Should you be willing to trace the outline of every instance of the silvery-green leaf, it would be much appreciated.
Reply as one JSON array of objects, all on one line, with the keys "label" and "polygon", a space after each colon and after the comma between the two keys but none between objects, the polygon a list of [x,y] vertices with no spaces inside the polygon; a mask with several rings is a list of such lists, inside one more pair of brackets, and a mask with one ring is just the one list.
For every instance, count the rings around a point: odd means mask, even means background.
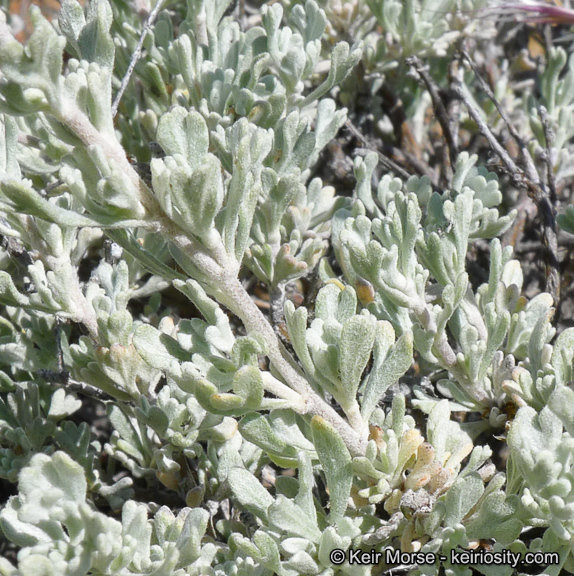
[{"label": "silvery-green leaf", "polygon": [[64,0],[60,12],[58,19],[58,22],[60,29],[75,48],[79,51],[77,40],[78,41],[80,34],[86,23],[83,10],[81,5],[73,0]]},{"label": "silvery-green leaf", "polygon": [[234,378],[233,385],[234,392],[240,397],[244,399],[245,407],[251,409],[258,409],[263,399],[264,392],[263,387],[263,379],[261,373],[258,368],[251,366],[244,366],[238,370]]},{"label": "silvery-green leaf", "polygon": [[209,143],[209,135],[205,121],[199,113],[193,110],[188,111],[181,107],[177,107],[163,115],[160,120],[156,137],[158,142],[166,153],[172,156],[179,154],[183,156],[190,167],[192,171],[199,167],[208,151]]},{"label": "silvery-green leaf", "polygon": [[256,561],[260,560],[261,553],[258,547],[249,539],[238,533],[231,534],[230,543],[231,545],[235,546],[240,550],[248,557]]},{"label": "silvery-green leaf", "polygon": [[40,91],[56,105],[58,80],[62,71],[63,59],[63,50],[65,46],[65,39],[57,34],[53,27],[41,14],[40,9],[34,6],[31,10],[31,17],[34,27],[34,31],[28,41],[25,49],[10,35],[7,27],[0,48],[0,62],[4,76],[10,81],[20,85],[25,88],[33,88]]},{"label": "silvery-green leaf", "polygon": [[19,491],[23,500],[18,516],[23,522],[37,523],[43,520],[49,520],[51,511],[67,503],[77,506],[85,501],[87,486],[84,472],[81,466],[75,462],[64,452],[56,452],[51,456],[44,454],[36,454],[32,459],[29,466],[22,470],[19,479]]},{"label": "silvery-green leaf", "polygon": [[238,412],[242,412],[246,403],[244,398],[230,393],[215,393],[210,396],[209,401],[209,409],[218,414],[232,414]]},{"label": "silvery-green leaf", "polygon": [[146,449],[138,433],[137,426],[135,419],[128,417],[124,411],[115,405],[108,405],[108,416],[115,430],[119,432],[125,445],[123,450],[129,452],[129,455],[142,460]]},{"label": "silvery-green leaf", "polygon": [[51,400],[48,416],[56,420],[67,417],[75,412],[82,406],[82,401],[71,395],[67,395],[64,389],[60,388],[53,393]]},{"label": "silvery-green leaf", "polygon": [[149,562],[150,546],[150,541],[152,533],[152,527],[148,521],[146,508],[143,504],[130,500],[123,506],[122,513],[122,531],[124,536],[129,536],[135,544],[136,551],[135,555],[138,561]]},{"label": "silvery-green leaf", "polygon": [[243,437],[252,442],[269,453],[279,456],[293,458],[297,455],[293,447],[287,444],[281,435],[277,434],[270,424],[266,417],[260,414],[247,414],[240,422],[239,429]]},{"label": "silvery-green leaf", "polygon": [[26,297],[19,293],[10,275],[4,271],[0,271],[0,301],[4,304],[11,306],[28,306],[29,302],[29,298]]},{"label": "silvery-green leaf", "polygon": [[271,536],[261,530],[257,530],[254,535],[253,539],[254,543],[259,549],[261,555],[260,557],[260,561],[267,569],[280,576],[282,572],[280,554],[277,545]]},{"label": "silvery-green leaf", "polygon": [[482,480],[477,473],[473,473],[458,479],[448,490],[445,501],[446,509],[446,514],[444,520],[444,526],[454,526],[462,521],[467,514],[474,506],[484,492],[484,485]]},{"label": "silvery-green leaf", "polygon": [[284,307],[285,319],[290,339],[297,355],[303,366],[307,374],[313,376],[315,372],[315,368],[306,341],[307,319],[308,316],[307,309],[303,306],[296,309],[293,303],[289,300],[287,300]]},{"label": "silvery-green leaf", "polygon": [[112,10],[109,4],[106,0],[97,0],[89,4],[87,13],[86,24],[81,31],[78,37],[78,44],[81,52],[82,58],[98,64],[111,70],[113,66],[115,49],[113,40],[109,32],[112,22]]},{"label": "silvery-green leaf", "polygon": [[[334,283],[329,283],[321,289],[316,297],[315,308],[316,317],[324,320],[331,319],[337,319],[338,308],[339,306],[338,302],[339,298],[342,293],[341,288]],[[352,314],[356,314],[356,304],[354,309]]]},{"label": "silvery-green leaf", "polygon": [[355,457],[352,462],[353,470],[355,474],[360,476],[374,478],[378,480],[384,477],[384,474],[378,470],[374,467],[371,461],[364,457]]},{"label": "silvery-green leaf", "polygon": [[184,568],[193,562],[200,556],[202,541],[206,531],[209,519],[209,513],[205,510],[200,508],[188,509],[184,508],[179,516],[183,516],[183,512],[187,513],[177,541],[177,545],[180,555],[178,566]]},{"label": "silvery-green leaf", "polygon": [[47,533],[39,527],[30,523],[21,521],[18,516],[18,513],[21,503],[19,499],[14,499],[9,501],[5,507],[0,513],[0,526],[5,536],[12,542],[21,547],[30,547],[42,543],[49,544],[52,540],[52,536]]},{"label": "silvery-green leaf", "polygon": [[363,159],[359,156],[356,157],[354,170],[357,183],[355,190],[356,196],[364,205],[368,212],[380,218],[381,214],[376,206],[374,201],[372,189],[372,174],[378,163],[378,156],[376,152],[371,152]]},{"label": "silvery-green leaf", "polygon": [[267,520],[269,507],[275,503],[274,499],[254,476],[247,470],[240,468],[234,468],[229,471],[227,479],[235,497],[240,504],[250,512],[263,520]]},{"label": "silvery-green leaf", "polygon": [[338,110],[335,102],[327,97],[319,101],[317,112],[317,117],[315,129],[316,138],[315,145],[315,153],[321,151],[330,142],[334,139],[337,133],[346,120],[346,109]]},{"label": "silvery-green leaf", "polygon": [[290,24],[294,25],[302,33],[305,43],[321,39],[328,21],[324,11],[318,5],[315,1],[311,0],[306,2],[304,7],[300,5],[295,5],[292,10],[290,17]]},{"label": "silvery-green leaf", "polygon": [[212,154],[206,154],[202,159],[201,164],[193,172],[188,182],[183,186],[173,186],[172,191],[174,202],[181,212],[188,227],[200,239],[209,233],[213,225],[213,221],[222,206],[224,194],[221,172],[221,165],[218,159]]},{"label": "silvery-green leaf", "polygon": [[21,176],[20,168],[18,162],[17,156],[18,128],[15,119],[7,115],[0,115],[0,181],[6,178],[13,178],[18,181]]},{"label": "silvery-green leaf", "polygon": [[311,555],[304,551],[300,551],[296,553],[285,563],[287,567],[292,568],[296,574],[305,574],[314,575],[319,574],[319,567]]},{"label": "silvery-green leaf", "polygon": [[309,519],[316,524],[317,520],[317,514],[313,494],[314,479],[313,474],[313,468],[310,456],[307,451],[301,450],[297,456],[299,463],[299,473],[298,477],[299,483],[299,489],[297,494],[294,499],[295,503],[301,508]]},{"label": "silvery-green leaf", "polygon": [[269,508],[268,513],[270,526],[278,531],[308,539],[312,542],[316,543],[319,541],[321,533],[317,526],[313,524],[311,519],[307,517],[301,508],[291,500],[282,495],[278,495],[275,501]]},{"label": "silvery-green leaf", "polygon": [[553,412],[559,417],[568,433],[572,436],[574,435],[574,391],[568,387],[561,387],[554,390],[548,401],[548,405]]},{"label": "silvery-green leaf", "polygon": [[301,107],[305,106],[319,98],[327,92],[336,84],[342,81],[359,61],[363,51],[363,43],[351,47],[345,42],[339,42],[334,48],[331,54],[330,70],[327,77],[324,82],[311,93],[305,99],[301,104]]},{"label": "silvery-green leaf", "polygon": [[342,386],[342,395],[349,399],[354,399],[361,380],[362,374],[370,357],[375,338],[376,324],[373,318],[358,315],[351,318],[344,323],[339,343],[339,370]]},{"label": "silvery-green leaf", "polygon": [[153,429],[161,437],[163,437],[168,429],[170,423],[168,415],[163,409],[158,406],[150,406],[146,397],[142,395],[140,399],[141,409],[140,407],[136,408],[136,415],[138,419]]},{"label": "silvery-green leaf", "polygon": [[309,441],[301,427],[299,417],[291,410],[274,410],[270,412],[269,420],[273,429],[290,445],[300,450],[306,451],[314,458],[313,443]]},{"label": "silvery-green leaf", "polygon": [[443,457],[447,440],[448,430],[444,424],[450,420],[450,410],[448,400],[444,399],[437,403],[430,413],[427,422],[427,435],[429,443],[432,445],[436,452],[436,458],[440,461]]},{"label": "silvery-green leaf", "polygon": [[346,510],[353,480],[353,474],[350,454],[342,439],[335,429],[325,420],[319,416],[314,416],[311,421],[311,428],[313,436],[313,442],[326,477],[326,481],[330,496],[330,508],[329,523],[334,524],[343,517]]},{"label": "silvery-green leaf", "polygon": [[553,347],[552,364],[555,372],[556,384],[557,387],[566,385],[574,380],[574,328],[570,328],[563,331],[557,339]]},{"label": "silvery-green leaf", "polygon": [[189,360],[189,354],[183,350],[177,341],[169,336],[160,332],[156,329],[149,325],[142,325],[135,332],[133,338],[133,343],[138,352],[149,365],[157,369],[164,371],[171,371],[177,363]]},{"label": "silvery-green leaf", "polygon": [[504,492],[499,490],[485,497],[481,503],[477,514],[467,525],[467,534],[469,538],[476,539],[482,538],[488,534],[503,544],[509,544],[519,537],[522,527],[522,523],[517,514],[520,499],[516,496],[507,496]]},{"label": "silvery-green leaf", "polygon": [[388,345],[394,340],[394,331],[388,322],[379,322],[374,351],[374,363],[365,385],[361,410],[363,418],[368,421],[377,404],[389,386],[399,379],[410,367],[413,361],[413,338],[412,333],[407,332],[399,338],[389,351]]},{"label": "silvery-green leaf", "polygon": [[330,554],[334,549],[347,550],[352,540],[348,537],[341,537],[337,532],[333,526],[328,526],[323,532],[319,546],[318,557],[321,563],[328,565],[331,563]]},{"label": "silvery-green leaf", "polygon": [[[90,217],[86,217],[76,212],[62,208],[56,204],[43,198],[28,185],[24,182],[20,182],[13,180],[4,180],[1,185],[1,190],[14,204],[15,208],[26,213],[63,226],[80,227],[97,225],[98,222]],[[103,217],[102,221],[110,221]]]}]

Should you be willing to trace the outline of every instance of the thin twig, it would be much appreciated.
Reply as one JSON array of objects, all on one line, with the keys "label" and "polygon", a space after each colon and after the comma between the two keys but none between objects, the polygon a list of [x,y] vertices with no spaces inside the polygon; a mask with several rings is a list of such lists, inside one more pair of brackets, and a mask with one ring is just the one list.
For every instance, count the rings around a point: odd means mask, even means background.
[{"label": "thin twig", "polygon": [[547,114],[544,116],[545,109],[540,111],[541,119],[546,118],[545,135],[548,129],[547,142],[547,160],[550,164],[548,181],[550,192],[547,191],[544,185],[540,180],[534,161],[527,147],[487,84],[478,72],[471,58],[465,51],[460,51],[473,70],[483,89],[496,107],[510,134],[514,139],[519,147],[521,157],[524,166],[524,170],[517,167],[493,135],[471,103],[465,96],[460,83],[453,87],[464,102],[469,112],[495,151],[505,164],[518,184],[527,189],[528,194],[536,205],[542,225],[541,237],[546,249],[546,288],[558,305],[560,297],[560,272],[558,256],[557,232],[555,215],[556,192],[549,150],[548,139],[552,137]]},{"label": "thin twig", "polygon": [[238,18],[240,25],[241,29],[244,30],[245,24],[245,14],[246,16],[245,7],[245,0],[239,0]]},{"label": "thin twig", "polygon": [[524,241],[514,247],[513,254],[526,254],[535,252],[539,252],[543,247],[539,241]]},{"label": "thin twig", "polygon": [[[0,234],[0,246],[5,249],[9,256],[19,263],[25,268],[33,264],[34,260],[30,254],[21,244],[17,238]],[[6,223],[3,220],[2,224]]]},{"label": "thin twig", "polygon": [[551,125],[547,109],[543,106],[539,106],[539,115],[542,123],[545,139],[545,160],[547,171],[548,186],[550,195],[550,199],[554,208],[556,207],[557,201],[556,183],[554,175],[554,169],[551,152],[554,143],[555,135]]},{"label": "thin twig", "polygon": [[377,152],[379,159],[385,168],[394,172],[403,179],[408,179],[411,175],[399,165],[376,149],[363,135],[350,119],[347,119],[345,125],[349,132],[361,142],[366,149]]},{"label": "thin twig", "polygon": [[525,143],[508,117],[505,110],[498,101],[487,82],[482,77],[475,65],[472,59],[465,50],[461,49],[461,53],[470,66],[479,82],[483,90],[496,108],[510,135],[515,141],[518,146],[521,158],[525,168],[525,174],[537,187],[539,184],[539,177],[535,167],[534,161]]},{"label": "thin twig", "polygon": [[284,316],[284,307],[286,300],[286,293],[285,284],[281,283],[273,288],[269,293],[270,301],[270,315],[274,331],[285,346],[289,348],[291,345],[284,332],[286,326]]},{"label": "thin twig", "polygon": [[148,33],[159,13],[163,5],[165,0],[157,0],[157,3],[149,15],[147,20],[144,25],[138,44],[133,54],[127,71],[123,79],[119,90],[112,105],[112,117],[116,116],[118,107],[122,97],[129,83],[132,74],[138,61],[140,59],[145,39]]},{"label": "thin twig", "polygon": [[65,368],[64,357],[61,339],[61,319],[57,316],[54,332],[57,350],[57,370],[47,369],[41,369],[37,372],[39,376],[48,382],[63,388],[67,391],[78,393],[83,395],[103,402],[115,400],[112,396],[91,385],[71,379],[69,371]]},{"label": "thin twig", "polygon": [[66,370],[62,371],[58,370],[40,369],[37,374],[48,382],[64,389],[68,392],[72,392],[104,402],[117,400],[110,395],[91,385],[71,379],[68,372]]},{"label": "thin twig", "polygon": [[68,380],[69,374],[65,368],[63,348],[62,347],[62,330],[61,325],[62,321],[57,315],[55,318],[55,328],[54,330],[57,349],[58,372],[67,374],[66,381]]},{"label": "thin twig", "polygon": [[[543,127],[545,139],[545,149],[544,156],[547,172],[547,180],[549,195],[548,193],[550,206],[545,207],[545,210],[551,214],[554,225],[553,235],[555,244],[556,264],[556,271],[553,275],[553,281],[557,282],[558,288],[557,299],[560,295],[560,288],[559,263],[557,253],[558,248],[557,243],[557,233],[555,221],[556,213],[557,200],[556,181],[554,175],[554,168],[552,160],[552,150],[554,143],[555,136],[547,110],[544,106],[540,106],[538,111]],[[556,303],[555,321],[558,322],[562,313],[562,302],[558,299]],[[546,240],[546,233],[543,235]],[[549,29],[548,25],[545,29]]]},{"label": "thin twig", "polygon": [[431,97],[436,115],[449,148],[450,160],[451,165],[454,165],[458,156],[458,147],[454,136],[451,129],[451,123],[437,86],[428,73],[420,59],[416,57],[411,57],[406,60],[407,65],[412,66],[420,76],[424,83]]},{"label": "thin twig", "polygon": [[412,154],[402,149],[392,145],[383,145],[383,153],[396,162],[399,162],[411,169],[419,176],[427,176],[431,182],[434,190],[439,191],[440,189],[436,184],[436,178],[429,166]]},{"label": "thin twig", "polygon": [[459,98],[465,105],[469,114],[478,126],[479,130],[487,140],[490,146],[503,162],[506,168],[518,186],[524,185],[524,173],[515,163],[498,141],[484,121],[481,116],[465,93],[460,83],[453,83],[451,89],[455,96]]},{"label": "thin twig", "polygon": [[[448,104],[447,109],[447,115],[449,119],[449,124],[454,144],[457,150],[459,149],[459,134],[460,122],[461,104],[459,99],[452,98]],[[463,76],[463,68],[459,59],[453,59],[449,66],[449,82],[462,82]]]},{"label": "thin twig", "polygon": [[527,149],[522,139],[514,126],[510,121],[505,111],[499,103],[487,82],[484,80],[476,67],[474,62],[470,56],[465,50],[461,49],[460,52],[471,68],[482,88],[494,105],[507,128],[510,134],[522,150]]},{"label": "thin twig", "polygon": [[114,397],[103,391],[91,385],[71,379],[69,379],[65,387],[67,390],[81,394],[98,400],[104,402],[113,401],[117,401]]},{"label": "thin twig", "polygon": [[[529,162],[526,162],[526,172],[516,164],[496,138],[464,91],[461,84],[454,82],[451,88],[453,92],[465,105],[471,118],[476,122],[480,131],[487,140],[492,148],[505,165],[517,187],[526,188],[529,195],[536,205],[542,225],[541,237],[546,249],[546,289],[558,305],[560,298],[560,279],[557,238],[555,215],[547,191]],[[524,154],[525,159],[530,158],[529,154]]]}]

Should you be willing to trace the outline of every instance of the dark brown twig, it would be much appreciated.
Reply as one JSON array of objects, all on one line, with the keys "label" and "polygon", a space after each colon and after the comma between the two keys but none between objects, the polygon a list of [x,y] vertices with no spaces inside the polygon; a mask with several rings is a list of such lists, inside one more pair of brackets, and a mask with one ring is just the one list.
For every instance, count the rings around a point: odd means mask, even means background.
[{"label": "dark brown twig", "polygon": [[517,165],[498,141],[462,88],[462,84],[454,82],[451,88],[453,92],[464,104],[470,116],[474,120],[483,136],[487,139],[488,143],[504,164],[517,187],[526,189],[530,197],[536,205],[542,225],[541,237],[546,250],[546,289],[554,299],[555,304],[559,304],[560,296],[560,276],[555,215],[548,194],[535,169],[530,155],[522,149],[523,157],[526,161],[524,170]]},{"label": "dark brown twig", "polygon": [[375,150],[373,145],[369,142],[352,122],[351,120],[347,119],[345,125],[349,132],[362,143],[365,148],[377,152],[379,159],[385,168],[394,172],[398,176],[404,179],[408,179],[411,175],[399,165],[378,150]]},{"label": "dark brown twig", "polygon": [[281,331],[280,327],[284,322],[284,309],[286,297],[285,285],[281,283],[273,288],[269,293],[271,318],[274,329],[282,340],[286,340],[285,337]]},{"label": "dark brown twig", "polygon": [[534,161],[525,143],[508,117],[505,110],[498,101],[487,82],[482,77],[468,53],[461,49],[460,51],[465,60],[467,61],[484,91],[496,108],[510,135],[515,141],[518,146],[521,158],[525,167],[525,171],[528,178],[533,182],[538,182],[539,178],[536,170]]},{"label": "dark brown twig", "polygon": [[550,195],[550,199],[554,208],[556,207],[557,201],[556,183],[554,175],[554,167],[552,161],[551,151],[553,147],[555,135],[551,125],[547,110],[544,106],[539,106],[539,115],[542,123],[545,139],[545,155],[544,159],[546,164],[548,185]]},{"label": "dark brown twig", "polygon": [[0,235],[0,246],[6,250],[10,257],[27,269],[28,266],[32,265],[34,261],[30,254],[20,243],[15,237]]},{"label": "dark brown twig", "polygon": [[455,166],[454,165],[458,156],[458,148],[456,140],[451,129],[451,123],[437,86],[428,73],[420,59],[414,56],[406,59],[406,63],[414,68],[420,76],[424,83],[431,97],[436,115],[439,123],[441,127],[448,146],[451,166]]},{"label": "dark brown twig", "polygon": [[474,62],[468,53],[463,48],[459,51],[469,65],[484,92],[485,92],[496,108],[499,114],[506,126],[510,134],[520,147],[523,152],[526,148],[524,143],[513,124],[510,121],[505,111],[499,103],[487,82],[484,80],[476,67]]},{"label": "dark brown twig", "polygon": [[[453,98],[448,104],[447,109],[447,113],[450,123],[451,132],[456,149],[458,150],[459,144],[460,111],[461,107],[460,100]],[[463,69],[459,60],[452,59],[449,68],[449,82],[462,82],[463,78]]]},{"label": "dark brown twig", "polygon": [[520,186],[524,181],[524,175],[522,171],[514,162],[507,152],[501,145],[485,123],[480,114],[475,108],[471,101],[465,94],[461,84],[453,83],[451,89],[455,96],[459,98],[465,105],[471,118],[474,120],[483,136],[485,137],[491,147],[501,160],[517,185]]},{"label": "dark brown twig", "polygon": [[64,388],[67,392],[72,392],[95,399],[102,402],[116,401],[115,398],[108,394],[91,385],[68,378],[66,383],[62,387],[62,383],[60,380],[62,376],[59,372],[48,370],[41,370],[37,373],[43,378],[49,382],[57,385]]},{"label": "dark brown twig", "polygon": [[396,162],[399,162],[420,176],[426,176],[430,179],[434,189],[439,191],[439,188],[436,184],[436,179],[432,170],[424,162],[420,160],[414,155],[409,153],[404,150],[391,145],[385,145],[382,152]]}]

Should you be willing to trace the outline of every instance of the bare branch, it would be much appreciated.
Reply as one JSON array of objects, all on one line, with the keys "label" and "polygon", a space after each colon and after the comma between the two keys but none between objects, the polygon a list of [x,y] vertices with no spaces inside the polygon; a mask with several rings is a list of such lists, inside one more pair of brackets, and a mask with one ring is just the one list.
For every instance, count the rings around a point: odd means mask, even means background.
[{"label": "bare branch", "polygon": [[478,126],[480,131],[487,140],[494,151],[502,161],[506,167],[517,187],[525,188],[537,207],[542,226],[541,238],[546,250],[546,289],[552,296],[556,305],[560,299],[560,278],[555,213],[550,201],[548,192],[540,180],[530,156],[523,152],[523,157],[526,161],[524,170],[518,166],[498,141],[477,110],[465,93],[460,83],[453,83],[452,88],[454,94],[461,99],[467,109],[469,114]]},{"label": "bare branch", "polygon": [[132,74],[140,58],[146,36],[156,19],[163,5],[165,0],[157,0],[157,2],[144,25],[138,44],[133,54],[127,71],[123,79],[119,90],[112,105],[112,117],[116,116],[118,107],[122,97],[129,83]]},{"label": "bare branch", "polygon": [[427,88],[431,97],[437,118],[440,124],[449,149],[450,161],[451,165],[454,165],[458,156],[458,147],[455,138],[451,129],[451,123],[437,86],[428,73],[420,59],[416,57],[411,57],[406,59],[406,63],[414,68],[420,76]]},{"label": "bare branch", "polygon": [[374,151],[376,151],[382,164],[387,170],[391,170],[398,176],[404,179],[409,179],[410,174],[390,158],[374,148],[371,143],[367,140],[357,127],[353,124],[351,120],[347,119],[345,125],[349,132],[361,142],[365,148]]},{"label": "bare branch", "polygon": [[552,155],[551,151],[553,147],[555,135],[551,125],[547,110],[544,106],[539,106],[539,115],[541,119],[543,127],[545,139],[545,155],[544,159],[546,164],[548,185],[550,195],[550,199],[554,209],[558,201],[557,200],[556,183],[554,175],[554,168],[552,160]]}]

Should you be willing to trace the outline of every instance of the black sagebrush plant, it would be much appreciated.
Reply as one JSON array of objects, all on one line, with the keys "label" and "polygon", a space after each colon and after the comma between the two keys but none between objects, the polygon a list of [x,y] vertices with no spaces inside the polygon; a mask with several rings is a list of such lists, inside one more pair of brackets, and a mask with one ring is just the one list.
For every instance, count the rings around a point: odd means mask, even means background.
[{"label": "black sagebrush plant", "polygon": [[0,507],[1,576],[73,575],[258,576],[421,574],[508,576],[540,566],[547,576],[573,572],[574,512],[574,328],[567,326],[572,307],[570,243],[574,213],[569,203],[574,131],[574,56],[557,42],[565,29],[531,25],[547,21],[548,4],[494,5],[482,0],[320,0],[268,2],[217,0],[64,2],[51,22],[32,7],[33,31],[24,44],[15,39],[19,18],[5,9],[0,19],[0,477],[18,488]]}]

